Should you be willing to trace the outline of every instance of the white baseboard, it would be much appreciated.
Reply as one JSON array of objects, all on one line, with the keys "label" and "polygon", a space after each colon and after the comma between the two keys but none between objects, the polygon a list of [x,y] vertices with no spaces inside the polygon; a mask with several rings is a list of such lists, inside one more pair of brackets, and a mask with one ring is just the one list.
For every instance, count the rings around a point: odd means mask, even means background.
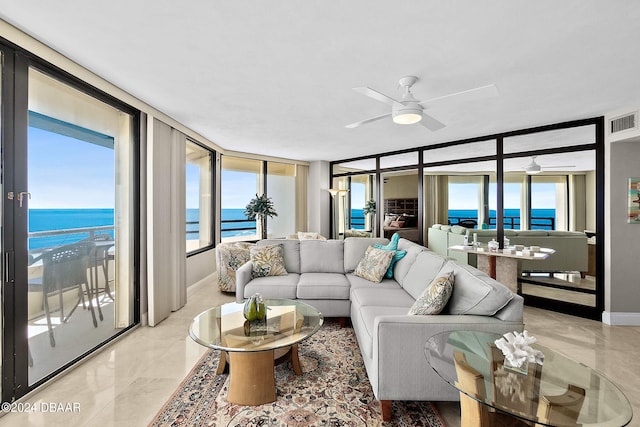
[{"label": "white baseboard", "polygon": [[602,317],[602,322],[609,325],[622,326],[640,326],[640,313],[626,312],[612,312],[604,311]]}]

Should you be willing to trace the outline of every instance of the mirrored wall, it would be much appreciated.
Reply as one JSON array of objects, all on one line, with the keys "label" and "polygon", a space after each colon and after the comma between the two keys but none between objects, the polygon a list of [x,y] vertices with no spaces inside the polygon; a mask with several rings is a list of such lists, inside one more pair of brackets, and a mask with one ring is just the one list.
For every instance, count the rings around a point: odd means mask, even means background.
[{"label": "mirrored wall", "polygon": [[[369,235],[389,237],[397,232],[403,237],[424,245],[441,254],[475,266],[478,262],[474,255],[451,252],[450,247],[465,235],[484,241],[495,239],[503,246],[517,244],[546,247],[555,251],[546,261],[536,264],[523,262],[517,285],[527,304],[592,318],[599,318],[604,306],[602,263],[603,250],[598,244],[598,236],[603,234],[603,119],[596,118],[535,128],[375,155],[368,158],[349,159],[332,163],[333,187],[345,191],[335,197],[335,225],[338,239],[353,235],[353,230],[364,229]],[[357,211],[368,201],[375,201],[375,221],[366,216],[362,226],[362,215]]]}]

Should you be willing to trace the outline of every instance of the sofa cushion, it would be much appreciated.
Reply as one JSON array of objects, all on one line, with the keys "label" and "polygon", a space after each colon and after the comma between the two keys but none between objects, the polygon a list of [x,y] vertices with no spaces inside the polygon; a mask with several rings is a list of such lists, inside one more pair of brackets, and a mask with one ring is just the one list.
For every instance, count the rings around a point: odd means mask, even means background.
[{"label": "sofa cushion", "polygon": [[374,282],[380,282],[384,278],[390,264],[395,253],[395,251],[388,251],[371,246],[367,248],[364,256],[356,268],[354,272],[355,275]]},{"label": "sofa cushion", "polygon": [[455,276],[454,281],[453,292],[447,306],[444,311],[449,314],[472,314],[477,315],[492,316],[506,305],[513,298],[514,294],[507,288],[481,271],[467,265],[452,263]]},{"label": "sofa cushion", "polygon": [[251,262],[253,267],[252,270],[253,277],[278,276],[286,275],[287,273],[284,261],[284,252],[282,243],[273,245],[253,246],[249,248]]},{"label": "sofa cushion", "polygon": [[256,293],[260,293],[265,298],[276,298],[295,299],[297,287],[300,275],[296,273],[290,273],[285,276],[278,276],[256,277],[247,284],[244,289],[244,297],[247,298]]},{"label": "sofa cushion", "polygon": [[340,240],[329,240],[325,241],[317,240],[304,240],[300,242],[300,261],[301,273],[315,272],[318,273],[344,273],[344,241]]},{"label": "sofa cushion", "polygon": [[265,239],[256,243],[260,246],[278,244],[282,244],[284,252],[284,261],[287,272],[292,273],[300,273],[300,244],[299,240]]},{"label": "sofa cushion", "polygon": [[379,283],[375,283],[357,276],[351,273],[345,275],[350,284],[350,290],[352,293],[354,289],[362,288],[391,289],[401,289],[400,285],[394,280],[385,278]]},{"label": "sofa cushion", "polygon": [[446,262],[445,258],[431,251],[423,251],[417,255],[415,261],[404,278],[401,286],[415,299],[419,298],[424,290],[438,274]]},{"label": "sofa cushion", "polygon": [[364,255],[368,247],[375,244],[386,244],[390,241],[385,238],[365,238],[349,237],[344,240],[344,270],[347,274],[353,272]]},{"label": "sofa cushion", "polygon": [[406,239],[401,238],[398,243],[398,250],[404,250],[408,253],[404,257],[395,264],[393,277],[401,286],[408,271],[415,261],[418,254],[429,249],[417,244]]},{"label": "sofa cushion", "polygon": [[523,237],[534,236],[538,237],[541,236],[548,236],[548,231],[542,230],[518,230],[517,232],[517,236]]},{"label": "sofa cushion", "polygon": [[434,279],[431,283],[424,291],[411,307],[408,313],[410,315],[430,315],[439,314],[447,304],[452,293],[454,276],[453,270],[441,275]]},{"label": "sofa cushion", "polygon": [[404,307],[403,315],[407,315],[407,310],[412,306],[415,301],[406,291],[400,288],[367,288],[363,287],[356,289],[352,289],[351,296],[352,305],[359,307],[376,306],[399,307]]},{"label": "sofa cushion", "polygon": [[450,231],[451,233],[463,235],[467,233],[468,229],[459,225],[452,225]]},{"label": "sofa cushion", "polygon": [[334,273],[303,273],[300,277],[297,288],[297,298],[302,299],[349,299],[350,289],[350,284],[344,274]]}]

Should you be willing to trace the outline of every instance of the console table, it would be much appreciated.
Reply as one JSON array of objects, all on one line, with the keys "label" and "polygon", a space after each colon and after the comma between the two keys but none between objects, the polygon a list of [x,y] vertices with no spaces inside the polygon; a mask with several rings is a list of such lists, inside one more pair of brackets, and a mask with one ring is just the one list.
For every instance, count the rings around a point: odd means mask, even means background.
[{"label": "console table", "polygon": [[471,253],[478,255],[478,264],[477,268],[483,271],[509,288],[512,292],[517,293],[519,289],[518,280],[521,274],[520,260],[537,260],[542,261],[546,259],[556,251],[548,248],[541,248],[537,252],[526,255],[521,251],[514,251],[511,253],[506,253],[499,249],[496,251],[489,251],[487,247],[480,247],[457,245],[449,247],[450,250]]}]

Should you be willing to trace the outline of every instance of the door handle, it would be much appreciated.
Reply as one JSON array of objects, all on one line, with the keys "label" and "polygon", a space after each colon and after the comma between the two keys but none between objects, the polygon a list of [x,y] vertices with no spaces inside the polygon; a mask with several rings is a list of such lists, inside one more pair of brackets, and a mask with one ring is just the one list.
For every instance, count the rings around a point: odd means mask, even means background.
[{"label": "door handle", "polygon": [[12,200],[17,199],[19,203],[19,207],[23,207],[23,202],[25,194],[26,195],[28,199],[31,199],[31,193],[29,192],[20,192],[16,195],[15,196],[14,192],[11,191],[7,193],[7,196],[8,200]]},{"label": "door handle", "polygon": [[29,198],[27,199],[31,199],[31,193],[29,192],[19,192],[17,196],[17,198],[19,202],[19,207],[22,207],[23,205],[24,196],[26,195]]}]

